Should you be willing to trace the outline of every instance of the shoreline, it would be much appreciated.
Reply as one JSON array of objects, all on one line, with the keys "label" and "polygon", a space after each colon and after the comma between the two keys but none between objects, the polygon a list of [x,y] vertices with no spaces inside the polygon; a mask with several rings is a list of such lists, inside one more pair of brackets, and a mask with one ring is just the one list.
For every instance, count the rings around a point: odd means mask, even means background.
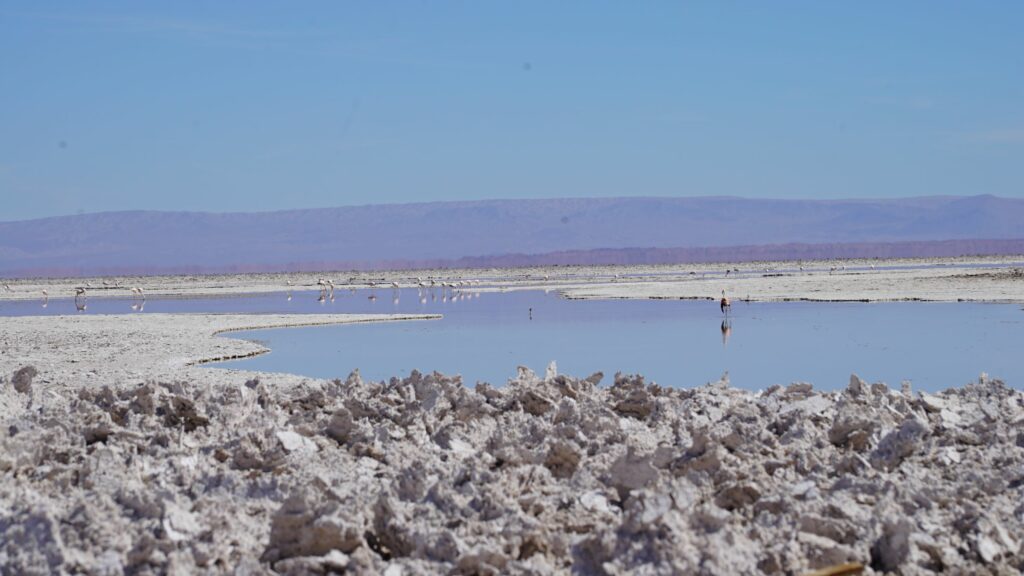
[{"label": "shoreline", "polygon": [[[4,329],[0,349],[0,374],[9,374],[24,365],[33,364],[42,378],[90,386],[90,381],[119,382],[130,380],[147,381],[162,378],[191,378],[200,381],[209,380],[201,371],[220,370],[202,366],[214,362],[250,357],[270,352],[269,348],[251,340],[221,337],[227,332],[371,322],[428,320],[442,318],[436,314],[279,314],[263,315],[241,314],[151,314],[133,315],[27,316],[0,318]],[[299,380],[307,378],[300,375],[283,374],[279,376]]]},{"label": "shoreline", "polygon": [[[693,388],[667,388],[625,375],[609,386],[559,373],[553,364],[543,379],[525,369],[505,386],[468,385],[439,373],[365,382],[356,371],[345,380],[207,367],[203,364],[225,356],[266,353],[266,345],[223,335],[237,331],[364,322],[430,319],[439,315],[143,314],[0,317],[0,573],[55,573],[268,573],[422,573],[539,574],[652,572],[803,573],[850,563],[875,572],[1011,572],[1024,570],[1024,392],[983,376],[978,382],[929,395],[853,378],[845,390],[822,392],[803,382],[753,392],[732,387],[726,380]],[[645,289],[690,290],[696,282],[593,284],[574,289],[625,290],[634,298]],[[779,277],[751,277],[766,296]],[[717,280],[704,280],[699,290],[715,289]]]},{"label": "shoreline", "polygon": [[[755,301],[805,300],[812,301],[880,301],[915,300],[938,301],[1001,301],[1024,302],[1024,274],[1018,283],[1012,275],[1024,266],[1024,256],[1007,256],[873,260],[843,260],[616,266],[564,266],[506,269],[429,270],[373,272],[327,271],[319,273],[241,274],[229,275],[80,278],[7,280],[12,291],[0,290],[0,301],[38,301],[44,288],[52,299],[73,298],[75,286],[93,285],[87,289],[88,298],[131,298],[131,286],[143,286],[148,298],[184,299],[257,296],[263,294],[317,290],[318,278],[333,279],[337,290],[369,288],[372,281],[382,290],[393,281],[405,288],[416,288],[416,278],[466,282],[463,290],[487,292],[530,289],[555,290],[571,298],[642,298],[663,297],[716,298],[723,287],[740,299],[748,294]],[[723,278],[724,271],[738,269],[742,272]],[[102,287],[103,280],[120,287]],[[821,297],[821,293],[846,295]],[[809,271],[796,272],[801,264]]]}]

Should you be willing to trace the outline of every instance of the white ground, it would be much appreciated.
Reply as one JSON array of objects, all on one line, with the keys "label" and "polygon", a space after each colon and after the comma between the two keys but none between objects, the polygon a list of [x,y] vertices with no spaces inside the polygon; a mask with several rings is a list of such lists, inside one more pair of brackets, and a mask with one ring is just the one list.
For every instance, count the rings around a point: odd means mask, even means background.
[{"label": "white ground", "polygon": [[[142,287],[147,297],[190,298],[318,289],[317,282],[320,278],[334,282],[337,290],[368,287],[373,281],[383,293],[392,281],[404,287],[416,287],[418,277],[425,283],[463,282],[459,290],[484,291],[519,289],[563,290],[571,298],[718,298],[722,289],[735,298],[750,298],[754,300],[849,300],[1024,301],[1024,275],[1014,276],[1024,260],[1024,255],[967,258],[866,260],[631,266],[564,266],[547,268],[349,272],[192,276],[121,277],[7,280],[11,290],[0,289],[0,300],[41,300],[45,289],[50,298],[73,298],[76,287],[86,287],[88,298],[117,297],[129,299],[131,287]],[[908,270],[902,266],[939,266]],[[971,267],[980,264],[995,267],[980,269]]]},{"label": "white ground", "polygon": [[[793,573],[854,562],[868,573],[1020,573],[1024,563],[1024,394],[991,381],[929,397],[853,380],[844,392],[820,394],[800,384],[755,395],[720,384],[693,390],[669,390],[625,378],[610,388],[571,378],[523,374],[505,389],[469,389],[441,376],[380,383],[344,382],[200,367],[199,362],[265,353],[260,344],[215,336],[223,331],[347,322],[428,319],[424,316],[137,314],[0,318],[0,573],[312,573],[346,569],[358,573]],[[1020,259],[982,259],[1002,266],[981,271],[962,267],[968,260],[943,260],[947,267],[916,270],[851,270],[866,263],[804,263],[809,272],[775,272],[794,265],[739,265],[738,277],[721,278],[727,265],[384,273],[360,276],[355,283],[429,278],[447,281],[485,280],[461,290],[546,288],[585,298],[718,298],[722,289],[736,299],[1024,301],[1024,278],[1010,265]],[[191,297],[273,291],[313,285],[320,274],[112,279],[120,286],[142,285],[149,296]],[[41,289],[67,297],[82,280],[15,281],[0,298],[38,298]],[[130,295],[125,288],[93,289],[89,297]],[[39,371],[33,379],[14,373],[27,365]],[[640,282],[627,276],[654,272],[658,277]]]}]

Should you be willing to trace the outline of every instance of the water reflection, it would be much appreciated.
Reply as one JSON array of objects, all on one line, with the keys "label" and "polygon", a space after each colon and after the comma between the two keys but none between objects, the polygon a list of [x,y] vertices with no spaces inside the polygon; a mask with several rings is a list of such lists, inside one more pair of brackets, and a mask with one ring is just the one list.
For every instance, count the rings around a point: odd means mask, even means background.
[{"label": "water reflection", "polygon": [[[233,368],[295,372],[318,377],[343,377],[358,366],[367,378],[381,379],[407,374],[412,368],[462,374],[469,385],[479,379],[502,384],[520,363],[540,372],[553,359],[565,373],[584,375],[598,371],[640,373],[665,385],[693,386],[716,379],[728,368],[734,385],[756,389],[803,379],[821,388],[843,387],[853,371],[866,379],[897,383],[910,378],[916,390],[931,390],[964,384],[985,371],[1018,387],[1024,380],[1024,367],[1017,350],[1024,334],[1024,319],[1018,305],[897,303],[754,303],[732,308],[725,319],[718,301],[575,301],[538,291],[479,294],[470,290],[452,292],[437,286],[437,299],[415,287],[398,290],[399,298],[382,307],[372,289],[357,290],[355,297],[319,302],[319,290],[290,291],[231,298],[149,298],[134,292],[131,299],[98,297],[90,290],[85,314],[208,312],[219,313],[442,313],[444,320],[342,326],[254,332],[244,336],[268,341],[275,353],[227,365]],[[43,309],[39,300],[0,301],[0,315],[63,315],[79,310],[71,296],[51,299],[43,293]],[[710,326],[719,326],[719,334],[712,336]]]},{"label": "water reflection", "polygon": [[[719,301],[569,301],[538,291],[457,295],[446,302],[402,302],[385,310],[373,309],[372,302],[347,300],[343,312],[440,312],[444,320],[260,331],[236,335],[268,342],[275,353],[227,365],[231,368],[295,372],[325,378],[343,377],[358,366],[366,378],[381,379],[408,374],[413,369],[461,374],[469,385],[480,379],[501,385],[521,364],[540,372],[553,359],[565,373],[580,375],[598,371],[640,373],[666,386],[691,386],[715,380],[728,369],[733,385],[755,389],[802,380],[826,389],[844,386],[854,371],[866,379],[897,383],[910,378],[916,390],[933,390],[967,383],[984,370],[1014,386],[1024,381],[1024,365],[1014,360],[1024,329],[1018,306],[974,304],[750,303],[723,318]],[[713,338],[708,329],[713,322],[720,330]]]}]

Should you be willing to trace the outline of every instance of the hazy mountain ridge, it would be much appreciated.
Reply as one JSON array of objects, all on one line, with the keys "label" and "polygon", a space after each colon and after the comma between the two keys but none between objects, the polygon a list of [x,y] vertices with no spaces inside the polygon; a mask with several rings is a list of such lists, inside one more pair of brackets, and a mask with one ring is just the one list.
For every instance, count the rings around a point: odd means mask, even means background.
[{"label": "hazy mountain ridge", "polygon": [[[89,270],[158,271],[280,269],[314,263],[348,264],[348,267],[378,267],[383,262],[413,264],[495,259],[527,261],[556,253],[566,263],[626,249],[646,250],[660,258],[696,258],[704,248],[715,248],[718,255],[756,254],[758,246],[821,245],[813,251],[838,250],[838,245],[862,244],[862,249],[886,250],[884,244],[968,240],[982,252],[970,252],[970,244],[942,246],[945,251],[968,250],[960,253],[993,253],[984,250],[1009,249],[990,241],[1024,239],[1024,200],[975,195],[975,197],[926,197],[894,200],[758,200],[722,196],[709,198],[598,198],[598,199],[504,200],[377,205],[261,213],[113,212],[0,223],[0,274],[48,273],[60,270],[87,274]],[[923,245],[904,244],[902,251],[928,251]],[[772,254],[784,254],[784,249],[772,249]]]}]

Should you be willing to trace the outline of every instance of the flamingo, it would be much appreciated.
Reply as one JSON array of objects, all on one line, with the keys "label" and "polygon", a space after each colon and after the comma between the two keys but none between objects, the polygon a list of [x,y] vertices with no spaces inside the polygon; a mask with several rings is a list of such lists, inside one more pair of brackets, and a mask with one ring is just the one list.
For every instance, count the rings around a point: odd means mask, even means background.
[{"label": "flamingo", "polygon": [[48,306],[48,294],[47,290],[43,289],[42,291],[43,299],[42,307],[45,308]]},{"label": "flamingo", "polygon": [[731,308],[731,301],[727,298],[725,294],[725,290],[722,290],[722,296],[720,302],[720,308],[723,314],[728,315]]},{"label": "flamingo", "polygon": [[10,286],[6,283],[4,283],[3,286],[6,292],[12,292],[12,290]]}]

